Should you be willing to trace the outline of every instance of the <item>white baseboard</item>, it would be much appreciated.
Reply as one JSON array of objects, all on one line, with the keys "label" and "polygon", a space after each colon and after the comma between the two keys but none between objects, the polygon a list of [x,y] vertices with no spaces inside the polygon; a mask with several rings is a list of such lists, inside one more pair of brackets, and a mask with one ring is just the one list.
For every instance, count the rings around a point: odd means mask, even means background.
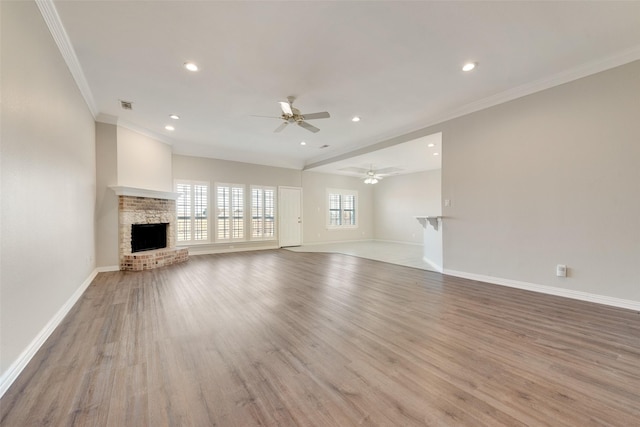
[{"label": "white baseboard", "polygon": [[2,397],[40,348],[62,321],[67,314],[83,294],[94,279],[98,273],[98,269],[94,269],[87,279],[82,283],[66,302],[57,312],[11,365],[0,377],[0,397]]},{"label": "white baseboard", "polygon": [[193,247],[189,247],[189,255],[204,255],[211,254],[228,253],[237,252],[252,251],[261,250],[278,249],[278,245],[270,245],[266,246],[240,246],[231,248],[227,247],[212,247],[200,249],[197,249]]},{"label": "white baseboard", "polygon": [[109,272],[120,271],[120,270],[119,266],[115,265],[116,266],[111,266],[99,267],[95,270],[99,273],[105,272]]},{"label": "white baseboard", "polygon": [[597,303],[636,311],[640,311],[640,301],[629,300],[567,289],[501,278],[470,273],[447,269],[443,269],[443,274],[504,286],[526,290],[584,301]]},{"label": "white baseboard", "polygon": [[443,273],[443,267],[440,265],[425,257],[424,257],[421,259],[431,267],[431,268],[440,273]]},{"label": "white baseboard", "polygon": [[425,245],[421,242],[400,241],[376,239],[371,240],[374,242],[397,244],[419,246]]},{"label": "white baseboard", "polygon": [[363,239],[359,240],[345,240],[331,241],[309,242],[303,242],[301,246],[314,246],[319,245],[336,244],[347,243],[345,244],[352,243],[357,243],[370,242],[373,240],[371,239]]}]

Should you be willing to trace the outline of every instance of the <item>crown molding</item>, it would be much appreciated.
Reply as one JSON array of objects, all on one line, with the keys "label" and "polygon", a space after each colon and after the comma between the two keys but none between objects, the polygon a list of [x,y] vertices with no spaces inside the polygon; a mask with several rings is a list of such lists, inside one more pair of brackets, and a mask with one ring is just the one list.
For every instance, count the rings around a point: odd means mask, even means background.
[{"label": "crown molding", "polygon": [[504,103],[532,94],[611,69],[640,59],[640,46],[636,46],[599,60],[590,62],[574,68],[531,82],[524,84],[468,104],[461,108],[432,120],[429,126],[459,117]]},{"label": "crown molding", "polygon": [[88,83],[86,79],[72,45],[61,21],[58,13],[55,7],[53,0],[35,0],[35,1],[46,24],[81,93],[90,111],[95,119],[98,115],[98,110]]},{"label": "crown molding", "polygon": [[110,115],[108,114],[100,113],[95,118],[96,122],[104,123],[108,124],[117,125],[119,121],[117,116]]},{"label": "crown molding", "polygon": [[465,105],[459,108],[430,117],[419,129],[374,143],[365,143],[354,145],[330,154],[317,156],[309,160],[302,169],[307,170],[336,161],[395,145],[437,132],[437,130],[428,129],[436,125],[476,112],[573,81],[636,61],[640,59],[640,46],[636,46],[601,59],[590,62],[574,68],[528,83],[510,89]]},{"label": "crown molding", "polygon": [[124,128],[140,134],[170,146],[173,144],[172,140],[164,136],[154,132],[152,132],[145,128],[136,125],[132,123],[125,120],[120,119],[119,117],[103,113],[99,113],[95,118],[96,123],[97,122],[109,124]]},{"label": "crown molding", "polygon": [[[134,124],[126,120],[121,119],[116,116],[116,124],[120,127],[130,130],[145,136],[163,143],[167,145],[172,146],[174,142],[170,138],[155,132],[151,131],[148,129]],[[114,115],[109,117],[115,117]]]}]

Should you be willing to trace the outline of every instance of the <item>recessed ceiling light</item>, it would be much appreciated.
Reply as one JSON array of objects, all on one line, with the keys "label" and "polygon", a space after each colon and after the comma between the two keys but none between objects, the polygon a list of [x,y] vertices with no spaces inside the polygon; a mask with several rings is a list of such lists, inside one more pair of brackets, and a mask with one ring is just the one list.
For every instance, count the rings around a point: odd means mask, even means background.
[{"label": "recessed ceiling light", "polygon": [[173,114],[169,116],[169,117],[174,120],[178,120],[181,118],[178,116],[179,115]]},{"label": "recessed ceiling light", "polygon": [[299,143],[301,144],[299,145],[305,146],[306,144],[307,143],[303,141]]},{"label": "recessed ceiling light", "polygon": [[193,72],[198,71],[198,66],[194,63],[190,62],[186,62],[185,64],[184,62],[184,67],[188,70]]},{"label": "recessed ceiling light", "polygon": [[174,126],[168,125],[164,127],[166,128],[165,129],[169,131],[173,131],[175,130]]},{"label": "recessed ceiling light", "polygon": [[473,62],[469,62],[465,64],[464,65],[462,68],[463,71],[467,72],[473,70],[477,65],[477,63]]},{"label": "recessed ceiling light", "polygon": [[351,120],[354,122],[358,122],[360,121],[360,117],[356,116],[354,116]]},{"label": "recessed ceiling light", "polygon": [[428,147],[430,147],[430,148],[435,146],[435,144],[434,143],[430,143],[429,142]]},{"label": "recessed ceiling light", "polygon": [[436,152],[432,154],[435,156],[438,156],[439,154],[440,153]]}]

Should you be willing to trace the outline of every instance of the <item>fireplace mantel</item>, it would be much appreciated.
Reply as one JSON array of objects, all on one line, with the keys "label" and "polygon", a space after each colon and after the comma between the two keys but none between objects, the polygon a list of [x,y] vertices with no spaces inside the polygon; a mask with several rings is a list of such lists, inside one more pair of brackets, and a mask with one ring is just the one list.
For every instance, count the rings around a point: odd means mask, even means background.
[{"label": "fireplace mantel", "polygon": [[146,189],[124,186],[108,186],[119,196],[123,196],[142,197],[159,199],[172,200],[177,200],[180,195],[179,193],[154,190]]}]

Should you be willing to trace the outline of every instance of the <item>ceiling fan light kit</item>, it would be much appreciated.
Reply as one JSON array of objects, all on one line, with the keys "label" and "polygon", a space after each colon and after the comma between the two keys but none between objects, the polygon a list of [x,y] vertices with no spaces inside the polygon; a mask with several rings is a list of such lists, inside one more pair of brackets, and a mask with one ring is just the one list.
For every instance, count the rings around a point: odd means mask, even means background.
[{"label": "ceiling fan light kit", "polygon": [[374,177],[367,177],[364,181],[365,184],[374,184],[378,183],[378,179]]},{"label": "ceiling fan light kit", "polygon": [[366,172],[366,176],[364,182],[366,184],[375,184],[379,182],[379,180],[383,179],[384,178],[373,170],[373,164],[370,170]]},{"label": "ceiling fan light kit", "polygon": [[289,96],[287,101],[278,101],[282,112],[280,117],[272,117],[283,120],[283,123],[274,130],[275,133],[281,132],[285,128],[291,123],[295,123],[299,126],[311,132],[316,133],[320,131],[320,129],[308,123],[307,120],[313,120],[317,119],[330,118],[330,114],[327,112],[322,112],[303,114],[298,109],[293,107],[293,101],[296,99],[292,96]]},{"label": "ceiling fan light kit", "polygon": [[371,164],[370,168],[350,167],[341,168],[340,170],[342,171],[359,174],[364,174],[365,178],[364,179],[364,184],[376,184],[385,177],[383,176],[394,174],[403,170],[402,168],[396,167],[388,167],[380,169],[374,169],[374,165]]}]

